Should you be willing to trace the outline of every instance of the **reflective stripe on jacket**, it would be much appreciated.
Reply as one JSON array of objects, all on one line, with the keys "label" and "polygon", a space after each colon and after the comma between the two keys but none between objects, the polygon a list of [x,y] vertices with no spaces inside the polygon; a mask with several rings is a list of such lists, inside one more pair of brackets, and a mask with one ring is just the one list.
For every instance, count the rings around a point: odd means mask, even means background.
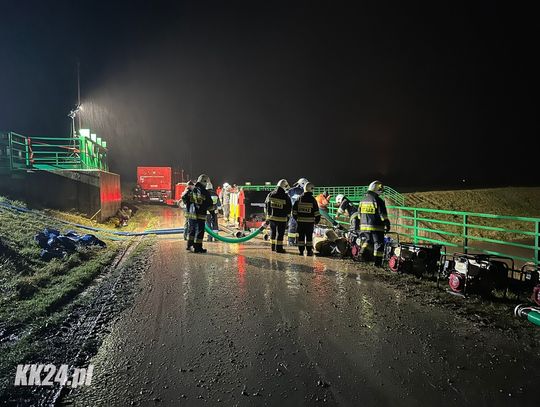
[{"label": "reflective stripe on jacket", "polygon": [[266,220],[271,221],[283,222],[287,222],[289,216],[292,208],[291,201],[289,196],[282,187],[277,187],[276,189],[268,194],[265,202],[265,206]]},{"label": "reflective stripe on jacket", "polygon": [[317,202],[313,196],[312,192],[305,192],[294,204],[292,213],[293,217],[297,222],[302,223],[319,223],[320,219],[320,215],[319,208]]},{"label": "reflective stripe on jacket", "polygon": [[360,219],[360,231],[385,231],[385,225],[389,224],[386,206],[384,200],[375,193],[370,191],[369,190],[362,200],[359,205]]},{"label": "reflective stripe on jacket", "polygon": [[192,191],[187,195],[187,215],[188,219],[193,219],[206,220],[206,216],[208,209],[212,206],[212,201],[211,197],[209,193],[206,189],[201,183],[197,182],[194,187]]}]

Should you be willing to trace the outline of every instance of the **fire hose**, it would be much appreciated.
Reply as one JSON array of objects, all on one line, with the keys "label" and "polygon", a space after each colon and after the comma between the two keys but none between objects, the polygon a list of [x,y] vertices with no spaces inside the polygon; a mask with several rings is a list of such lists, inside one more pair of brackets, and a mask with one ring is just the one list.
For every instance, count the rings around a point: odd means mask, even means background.
[{"label": "fire hose", "polygon": [[239,238],[233,238],[225,237],[220,235],[214,231],[207,225],[205,225],[205,229],[208,234],[217,240],[224,242],[233,244],[238,243],[242,243],[248,241],[252,239],[261,233],[265,229],[266,225],[263,225],[250,234]]},{"label": "fire hose", "polygon": [[339,225],[337,221],[335,219],[331,218],[327,211],[323,210],[324,209],[319,209],[321,216],[328,220],[334,227],[338,227]]},{"label": "fire hose", "polygon": [[524,304],[519,304],[514,310],[514,316],[519,317],[526,319],[530,322],[540,327],[540,308],[535,307]]}]

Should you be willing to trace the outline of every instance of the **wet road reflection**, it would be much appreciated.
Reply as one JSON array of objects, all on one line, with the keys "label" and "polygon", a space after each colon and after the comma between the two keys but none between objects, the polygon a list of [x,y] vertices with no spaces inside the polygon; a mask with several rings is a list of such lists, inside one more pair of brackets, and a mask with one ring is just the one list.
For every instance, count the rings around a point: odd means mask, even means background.
[{"label": "wet road reflection", "polygon": [[[517,356],[517,362],[510,362],[511,344],[503,343],[488,332],[477,331],[465,333],[456,328],[452,314],[442,309],[426,308],[404,297],[398,292],[376,281],[356,263],[324,258],[304,258],[292,253],[283,255],[272,253],[266,244],[258,243],[240,246],[215,243],[206,245],[210,253],[201,255],[185,252],[182,241],[167,240],[159,242],[153,265],[145,277],[133,309],[120,320],[95,359],[95,385],[83,391],[78,401],[83,404],[106,400],[109,405],[145,405],[154,403],[156,398],[165,405],[311,405],[320,402],[330,405],[376,406],[387,405],[454,405],[458,404],[503,405],[507,401],[498,390],[516,391],[509,382],[528,386],[527,372],[532,373],[530,355]],[[494,346],[501,355],[496,364],[488,364],[485,357]],[[521,405],[527,405],[529,399],[524,396],[520,399]],[[475,352],[469,352],[464,344],[472,347]],[[489,378],[484,374],[489,369]]]}]

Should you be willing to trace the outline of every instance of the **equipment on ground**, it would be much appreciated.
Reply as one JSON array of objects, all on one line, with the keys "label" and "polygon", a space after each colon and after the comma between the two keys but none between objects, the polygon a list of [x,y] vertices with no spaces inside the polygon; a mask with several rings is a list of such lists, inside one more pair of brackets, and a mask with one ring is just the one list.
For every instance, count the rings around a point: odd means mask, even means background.
[{"label": "equipment on ground", "polygon": [[519,304],[514,310],[514,316],[519,317],[526,319],[530,322],[540,327],[540,308],[536,307],[532,307],[525,304]]},{"label": "equipment on ground", "polygon": [[531,299],[536,305],[540,306],[540,266],[533,263],[525,263],[522,267],[518,272],[512,273],[512,282],[514,286],[517,285],[516,290],[519,294],[524,291],[531,293]]},{"label": "equipment on ground", "polygon": [[442,252],[443,246],[434,244],[403,243],[389,244],[385,244],[385,255],[387,258],[389,268],[392,272],[399,273],[413,274],[419,277],[425,274],[434,275],[438,273],[442,260]]},{"label": "equipment on ground", "polygon": [[477,293],[483,295],[489,295],[494,289],[505,290],[505,295],[509,284],[509,272],[514,269],[514,260],[510,257],[482,254],[474,254],[454,253],[451,259],[445,260],[443,267],[439,274],[439,278],[448,279],[449,288],[449,292],[455,294],[464,296],[470,292]]},{"label": "equipment on ground", "polygon": [[362,246],[367,243],[367,236],[359,231],[352,231],[347,234],[347,238],[350,248],[350,252],[351,256],[354,261],[360,261],[364,260],[362,257]]},{"label": "equipment on ground", "polygon": [[229,224],[237,227],[242,230],[249,230],[258,228],[262,226],[266,220],[265,209],[265,201],[269,191],[267,190],[245,189],[241,188],[230,192],[229,201],[229,219],[226,220]]}]

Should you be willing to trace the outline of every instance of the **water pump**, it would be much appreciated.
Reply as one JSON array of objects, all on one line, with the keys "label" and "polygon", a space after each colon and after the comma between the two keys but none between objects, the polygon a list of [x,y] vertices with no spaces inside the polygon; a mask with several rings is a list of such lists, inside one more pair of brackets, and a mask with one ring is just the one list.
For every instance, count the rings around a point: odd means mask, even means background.
[{"label": "water pump", "polygon": [[398,273],[406,273],[421,276],[424,274],[429,274],[433,275],[438,272],[442,259],[442,250],[443,246],[439,245],[406,243],[400,243],[395,247],[391,248],[388,252],[388,265],[391,271]]},{"label": "water pump", "polygon": [[487,295],[491,293],[494,289],[505,289],[505,295],[509,282],[509,273],[514,267],[513,259],[508,257],[482,254],[474,254],[454,253],[451,259],[446,260],[439,275],[439,278],[448,279],[449,288],[449,292],[462,295],[472,292]]}]

